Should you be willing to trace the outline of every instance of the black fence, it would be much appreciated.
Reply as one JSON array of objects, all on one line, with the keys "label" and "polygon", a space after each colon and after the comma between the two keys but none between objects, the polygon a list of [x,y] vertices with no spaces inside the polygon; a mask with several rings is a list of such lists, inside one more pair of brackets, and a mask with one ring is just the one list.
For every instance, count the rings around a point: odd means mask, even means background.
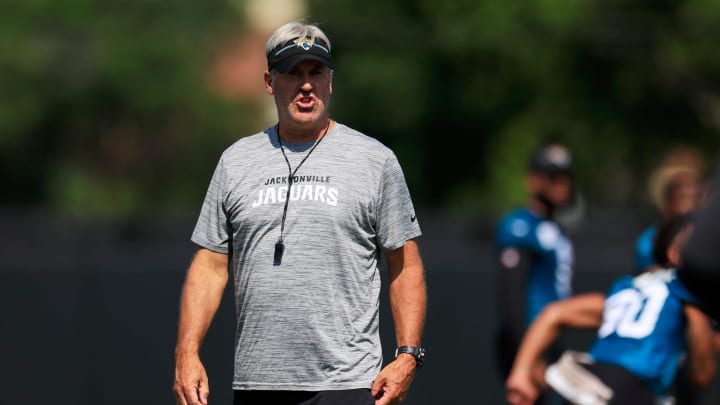
[{"label": "black fence", "polygon": [[[140,404],[174,404],[172,389],[179,295],[184,273],[195,248],[188,240],[195,218],[173,220],[154,218],[122,223],[73,221],[35,212],[4,210],[0,216],[0,247],[0,376],[3,382],[0,403],[29,405]],[[424,234],[419,243],[426,268],[429,300],[424,343],[428,350],[426,366],[417,373],[406,404],[503,404],[503,383],[496,374],[492,342],[497,310],[495,303],[495,276],[491,258],[492,224],[475,224],[427,210],[419,215]],[[574,235],[577,262],[574,285],[577,292],[606,289],[614,278],[632,270],[633,240],[645,224],[629,213],[591,213]],[[202,354],[211,382],[211,405],[231,403],[232,349],[234,326],[230,287],[205,340]],[[384,288],[382,297],[381,332],[386,359],[390,359],[395,345],[391,319]],[[589,332],[572,332],[567,338],[578,349],[587,348],[594,335]],[[718,381],[693,404],[717,404],[720,400]]]}]

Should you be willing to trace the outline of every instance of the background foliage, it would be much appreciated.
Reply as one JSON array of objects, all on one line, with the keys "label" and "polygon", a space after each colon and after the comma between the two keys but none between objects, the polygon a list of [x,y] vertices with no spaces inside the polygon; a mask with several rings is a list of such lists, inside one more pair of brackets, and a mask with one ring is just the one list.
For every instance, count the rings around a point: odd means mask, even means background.
[{"label": "background foliage", "polygon": [[327,29],[333,34],[340,59],[335,86],[347,91],[338,93],[336,107],[340,115],[393,144],[412,172],[410,179],[428,202],[461,209],[465,213],[495,212],[525,197],[519,183],[527,152],[540,142],[556,140],[570,144],[576,157],[580,182],[591,202],[608,205],[629,204],[643,200],[645,176],[668,149],[678,144],[692,145],[712,154],[717,149],[719,53],[710,51],[717,46],[719,7],[703,1],[609,1],[587,2],[534,0],[501,2],[454,1],[450,2],[393,1],[370,5],[357,13],[344,1],[312,1]]},{"label": "background foliage", "polygon": [[[575,154],[581,187],[590,203],[610,207],[643,204],[647,174],[670,148],[679,144],[695,147],[708,162],[718,149],[720,58],[720,3],[709,0],[572,1],[568,0],[453,1],[401,0],[367,1],[360,7],[348,0],[309,0],[307,20],[319,22],[332,39],[336,66],[332,116],[383,141],[397,151],[418,204],[435,207],[466,216],[489,217],[524,198],[520,185],[526,152],[541,142],[555,140],[567,143]],[[1,204],[40,206],[83,215],[129,216],[148,211],[195,214],[220,151],[235,139],[262,129],[259,120],[267,97],[227,97],[209,86],[212,65],[228,39],[243,35],[248,30],[243,1],[150,1],[35,0],[3,5],[0,48],[0,167],[4,184]]]}]

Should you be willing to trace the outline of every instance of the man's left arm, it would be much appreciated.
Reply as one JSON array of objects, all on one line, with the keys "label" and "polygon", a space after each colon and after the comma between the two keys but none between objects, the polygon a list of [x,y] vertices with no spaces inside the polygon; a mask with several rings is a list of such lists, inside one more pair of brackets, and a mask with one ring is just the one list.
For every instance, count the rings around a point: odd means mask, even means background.
[{"label": "man's left arm", "polygon": [[713,342],[714,330],[713,332],[711,320],[708,316],[695,306],[690,304],[685,304],[683,309],[687,320],[686,332],[686,336],[688,344],[688,358],[690,377],[691,381],[696,385],[703,388],[709,385],[715,373],[716,361],[714,353]]},{"label": "man's left arm", "polygon": [[[404,346],[420,347],[425,320],[427,299],[424,270],[416,240],[408,240],[404,246],[386,253],[389,276],[389,297],[395,329],[397,347]],[[396,359],[383,368],[373,384],[372,393],[376,400],[376,405],[385,405],[399,403],[405,399],[417,367],[416,360],[411,354],[399,354]]]}]

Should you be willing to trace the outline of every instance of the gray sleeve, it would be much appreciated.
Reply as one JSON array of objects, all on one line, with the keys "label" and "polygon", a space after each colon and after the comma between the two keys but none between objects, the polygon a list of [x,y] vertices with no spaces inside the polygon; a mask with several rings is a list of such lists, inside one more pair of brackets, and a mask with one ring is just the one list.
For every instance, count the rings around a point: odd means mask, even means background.
[{"label": "gray sleeve", "polygon": [[379,193],[377,233],[377,240],[380,247],[385,250],[393,250],[401,247],[410,239],[420,236],[421,232],[415,213],[411,198],[402,169],[395,155],[391,153],[386,160],[382,175]]},{"label": "gray sleeve", "polygon": [[226,171],[222,157],[216,168],[207,191],[201,210],[200,214],[192,235],[191,240],[195,243],[200,246],[219,253],[229,253],[229,237],[228,220],[225,204],[226,176]]}]

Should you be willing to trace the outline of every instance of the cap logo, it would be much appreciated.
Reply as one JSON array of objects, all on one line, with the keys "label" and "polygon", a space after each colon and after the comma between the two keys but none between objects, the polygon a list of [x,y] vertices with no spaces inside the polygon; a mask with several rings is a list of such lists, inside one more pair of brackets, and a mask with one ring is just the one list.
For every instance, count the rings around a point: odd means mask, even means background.
[{"label": "cap logo", "polygon": [[554,163],[560,165],[565,165],[569,164],[570,157],[567,151],[563,147],[557,146],[550,146],[547,151],[548,155],[548,159]]},{"label": "cap logo", "polygon": [[294,42],[296,46],[301,48],[307,51],[308,50],[312,47],[314,43],[313,39],[309,37],[304,37],[306,38],[297,38]]}]

